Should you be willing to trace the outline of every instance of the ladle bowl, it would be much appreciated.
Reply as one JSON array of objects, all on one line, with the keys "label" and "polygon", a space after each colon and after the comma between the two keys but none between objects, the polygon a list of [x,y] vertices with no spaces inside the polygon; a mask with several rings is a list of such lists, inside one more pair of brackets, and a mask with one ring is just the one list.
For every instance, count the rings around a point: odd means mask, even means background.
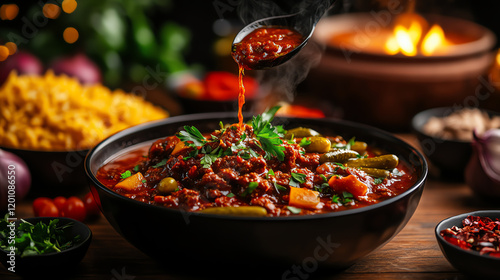
[{"label": "ladle bowl", "polygon": [[332,7],[335,2],[335,0],[322,1],[318,6],[309,6],[296,13],[285,15],[273,16],[257,20],[245,26],[235,37],[232,44],[232,54],[235,50],[237,45],[248,35],[254,31],[261,28],[286,28],[294,30],[303,36],[303,41],[299,44],[291,51],[285,54],[271,57],[267,59],[262,59],[252,65],[251,70],[259,70],[271,68],[280,65],[294,57],[307,43],[314,31],[317,23],[326,12]]}]

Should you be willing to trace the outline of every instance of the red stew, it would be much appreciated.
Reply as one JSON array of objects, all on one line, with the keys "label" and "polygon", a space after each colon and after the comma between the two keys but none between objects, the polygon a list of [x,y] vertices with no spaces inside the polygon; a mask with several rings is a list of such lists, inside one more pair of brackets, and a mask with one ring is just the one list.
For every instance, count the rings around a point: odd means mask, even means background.
[{"label": "red stew", "polygon": [[492,219],[487,217],[469,216],[462,221],[462,228],[455,226],[441,231],[440,234],[444,239],[454,245],[458,246],[463,249],[476,251],[481,254],[485,254],[496,257],[500,257],[500,219]]},{"label": "red stew", "polygon": [[278,57],[287,54],[303,42],[303,36],[299,33],[297,31],[285,28],[269,27],[271,28],[261,28],[254,30],[233,47],[233,57],[236,62],[247,70],[252,70],[260,60],[272,60]]},{"label": "red stew", "polygon": [[[286,131],[280,126],[272,126],[266,115],[253,117],[251,124],[223,126],[218,130],[203,135],[194,127],[184,126],[185,130],[117,157],[99,169],[97,175],[99,181],[119,194],[146,203],[190,211],[205,211],[209,209],[222,209],[241,210],[241,215],[278,216],[315,214],[356,208],[374,204],[402,193],[415,183],[417,175],[404,164],[396,160],[395,166],[365,167],[354,163],[371,159],[376,163],[384,156],[383,152],[362,142],[344,139],[340,136],[311,136],[297,137],[303,130],[316,134],[313,130],[299,128]],[[316,152],[320,148],[325,142],[327,151]]]}]

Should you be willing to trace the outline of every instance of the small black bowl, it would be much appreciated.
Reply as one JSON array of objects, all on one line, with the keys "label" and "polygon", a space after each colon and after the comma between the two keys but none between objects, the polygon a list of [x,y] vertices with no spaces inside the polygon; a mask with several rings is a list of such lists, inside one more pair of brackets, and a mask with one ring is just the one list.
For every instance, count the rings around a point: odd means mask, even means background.
[{"label": "small black bowl", "polygon": [[445,117],[454,112],[453,107],[440,107],[426,110],[415,115],[412,120],[412,128],[417,137],[420,146],[424,154],[434,166],[438,168],[439,174],[442,178],[449,179],[456,181],[463,181],[465,168],[472,154],[472,146],[471,141],[467,141],[444,139],[426,134],[423,130],[423,127],[431,117]]},{"label": "small black bowl", "polygon": [[7,147],[0,147],[0,149],[10,152],[20,157],[25,162],[29,169],[32,179],[32,184],[29,193],[32,196],[56,196],[61,195],[68,196],[78,194],[87,189],[85,172],[83,166],[85,157],[89,149],[82,150],[66,151],[50,151],[36,150],[18,149]]},{"label": "small black bowl", "polygon": [[495,218],[500,218],[500,210],[482,210],[484,211],[479,211],[462,214],[448,218],[438,223],[435,229],[435,235],[441,250],[448,261],[459,271],[474,279],[500,279],[500,258],[486,255],[482,255],[475,251],[463,249],[446,241],[440,234],[441,231],[454,226],[462,227],[462,222],[468,215]]},{"label": "small black bowl", "polygon": [[280,217],[236,217],[190,212],[145,203],[125,197],[106,187],[96,177],[97,170],[106,162],[136,145],[143,145],[176,133],[186,125],[193,125],[203,132],[217,130],[221,121],[225,124],[238,122],[236,112],[175,116],[162,121],[134,127],[120,132],[106,139],[93,148],[86,157],[85,166],[92,192],[105,217],[120,235],[146,254],[169,265],[172,270],[189,260],[188,265],[198,267],[203,264],[214,264],[229,267],[244,264],[252,265],[252,269],[261,272],[270,267],[286,266],[289,270],[294,265],[312,267],[327,267],[334,270],[344,269],[388,242],[404,227],[415,211],[423,191],[427,175],[427,163],[421,154],[407,143],[384,131],[360,124],[329,119],[282,118],[278,116],[272,121],[287,128],[308,127],[327,135],[341,135],[346,139],[353,137],[395,155],[414,172],[417,181],[404,193],[376,204],[360,208],[317,215]]},{"label": "small black bowl", "polygon": [[[70,248],[62,251],[58,252],[22,257],[18,255],[11,256],[9,251],[0,249],[0,261],[10,272],[13,267],[15,273],[24,277],[41,276],[54,277],[56,278],[68,276],[72,272],[85,256],[91,242],[92,234],[90,228],[83,223],[73,219],[61,217],[56,218],[50,217],[24,218],[28,222],[35,224],[41,222],[46,224],[55,219],[59,220],[58,225],[74,224],[68,230],[69,236],[80,236],[79,242]],[[16,220],[16,229],[20,221]]]}]

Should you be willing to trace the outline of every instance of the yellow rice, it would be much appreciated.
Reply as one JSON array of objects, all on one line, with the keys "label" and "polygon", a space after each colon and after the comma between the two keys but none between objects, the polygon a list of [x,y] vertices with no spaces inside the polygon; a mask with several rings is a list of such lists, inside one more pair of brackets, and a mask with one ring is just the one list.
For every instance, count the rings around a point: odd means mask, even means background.
[{"label": "yellow rice", "polygon": [[64,75],[57,76],[48,70],[44,76],[18,76],[15,72],[11,73],[0,89],[0,146],[15,148],[35,150],[74,150],[91,148],[108,136],[126,128],[142,123],[169,117],[168,112],[148,102],[141,97],[119,90],[112,91],[108,88],[99,84],[88,86],[81,85],[77,79],[68,77]]}]

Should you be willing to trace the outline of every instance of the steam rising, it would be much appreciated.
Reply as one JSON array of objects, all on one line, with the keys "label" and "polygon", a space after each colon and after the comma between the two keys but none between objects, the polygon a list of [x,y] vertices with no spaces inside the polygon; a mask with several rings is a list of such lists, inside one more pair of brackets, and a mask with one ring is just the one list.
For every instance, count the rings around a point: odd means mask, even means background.
[{"label": "steam rising", "polygon": [[[293,102],[297,85],[307,77],[310,69],[320,61],[323,51],[323,47],[313,42],[309,41],[307,45],[294,57],[280,66],[274,67],[267,70],[259,71],[256,73],[261,85],[261,90],[266,94],[272,93],[281,95],[279,99],[289,103]],[[299,28],[307,29],[323,16],[334,0],[311,0],[293,1],[287,0],[281,1],[259,0],[243,0],[238,7],[238,14],[245,25],[252,22],[263,18],[300,12],[303,16],[297,23]]]}]

